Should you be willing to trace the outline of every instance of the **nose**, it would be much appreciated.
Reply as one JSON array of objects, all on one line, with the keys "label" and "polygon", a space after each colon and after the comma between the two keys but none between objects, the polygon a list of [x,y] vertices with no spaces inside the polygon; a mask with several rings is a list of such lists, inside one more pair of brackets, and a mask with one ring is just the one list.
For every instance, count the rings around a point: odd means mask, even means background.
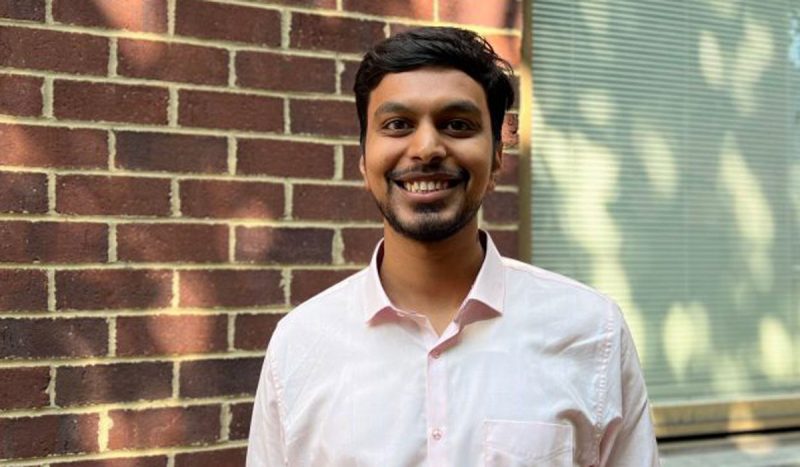
[{"label": "nose", "polygon": [[438,130],[434,124],[429,122],[421,122],[415,130],[409,146],[409,156],[422,163],[429,163],[444,158],[446,154],[446,150]]}]

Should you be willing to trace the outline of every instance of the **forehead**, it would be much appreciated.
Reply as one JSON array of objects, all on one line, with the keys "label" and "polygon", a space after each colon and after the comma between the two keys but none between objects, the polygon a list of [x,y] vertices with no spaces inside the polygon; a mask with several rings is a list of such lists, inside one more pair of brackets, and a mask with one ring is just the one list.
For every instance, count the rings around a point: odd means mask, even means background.
[{"label": "forehead", "polygon": [[415,70],[398,73],[390,73],[384,76],[380,83],[370,94],[368,114],[373,115],[376,110],[385,106],[386,102],[396,103],[413,110],[427,111],[433,109],[445,107],[457,101],[466,101],[471,102],[484,114],[488,115],[488,108],[485,93],[481,85],[467,74],[457,69],[441,68],[422,68]]}]

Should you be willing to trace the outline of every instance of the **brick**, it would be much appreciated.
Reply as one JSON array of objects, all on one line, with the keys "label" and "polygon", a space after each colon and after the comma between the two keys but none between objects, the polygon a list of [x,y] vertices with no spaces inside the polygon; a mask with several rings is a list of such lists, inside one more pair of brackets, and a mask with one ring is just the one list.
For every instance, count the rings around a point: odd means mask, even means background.
[{"label": "brick", "polygon": [[6,165],[34,167],[73,168],[105,168],[108,164],[107,132],[101,130],[75,129],[22,125],[0,124],[0,164]]},{"label": "brick", "polygon": [[283,289],[281,285],[281,272],[274,270],[221,270],[199,271],[180,271],[180,306],[185,307],[250,307],[274,305],[284,303]]},{"label": "brick", "polygon": [[[373,0],[344,0],[343,5],[343,10],[364,13],[380,16],[391,16],[406,17],[418,20],[433,20],[433,0],[428,0],[409,2],[377,2]],[[492,3],[486,3],[486,5],[495,5]]]},{"label": "brick", "polygon": [[63,23],[91,27],[160,33],[167,32],[167,11],[166,0],[53,0],[53,16],[55,21]]},{"label": "brick", "polygon": [[239,467],[245,465],[247,449],[244,447],[240,448],[231,448],[218,450],[194,452],[180,453],[175,456],[175,467],[191,467],[203,465],[207,466],[224,467]]},{"label": "brick", "polygon": [[221,49],[158,41],[119,39],[118,44],[118,73],[122,76],[213,85],[227,85],[228,79],[228,51]]},{"label": "brick", "polygon": [[0,272],[0,290],[4,291],[0,295],[0,311],[12,311],[16,310],[35,311],[41,311],[47,308],[47,279],[45,271],[29,270],[18,270],[2,269]]},{"label": "brick", "polygon": [[290,104],[291,126],[292,133],[299,134],[310,134],[332,136],[343,136],[357,139],[359,134],[359,127],[354,104],[350,102],[340,101],[310,100],[291,100]]},{"label": "brick", "polygon": [[56,372],[55,392],[57,406],[64,406],[162,399],[172,397],[172,364],[164,362],[140,362],[138,363],[124,363],[68,367],[59,367]]},{"label": "brick", "polygon": [[0,431],[3,435],[3,441],[0,445],[0,458],[7,459],[37,457],[52,455],[83,453],[94,453],[99,451],[98,441],[99,415],[95,414],[49,415],[33,417],[8,418],[0,419]]},{"label": "brick", "polygon": [[229,426],[229,437],[231,440],[246,439],[248,438],[253,407],[253,403],[239,403],[230,405],[231,420]]},{"label": "brick", "polygon": [[49,367],[20,367],[0,369],[0,410],[42,407],[49,404],[49,396],[47,389],[50,380]]},{"label": "brick", "polygon": [[108,240],[108,228],[105,224],[84,223],[5,221],[0,223],[0,262],[35,263],[103,262],[107,260]]},{"label": "brick", "polygon": [[230,41],[243,42],[276,47],[280,45],[281,37],[281,16],[278,11],[193,0],[178,0],[176,6],[176,23],[175,28],[176,34],[181,35]]},{"label": "brick", "polygon": [[284,190],[281,184],[262,182],[238,182],[195,180],[186,180],[180,184],[181,211],[184,216],[200,218],[244,218],[277,219],[282,217],[284,212]]},{"label": "brick", "polygon": [[103,356],[107,354],[108,328],[105,319],[76,318],[72,319],[58,318],[60,319],[43,318],[41,319],[0,319],[0,358],[43,358],[84,357]]},{"label": "brick", "polygon": [[512,35],[489,35],[485,37],[492,46],[498,55],[509,62],[514,67],[520,66],[521,62],[521,41],[520,37]]},{"label": "brick", "polygon": [[237,149],[237,173],[244,174],[262,174],[285,177],[295,177],[319,179],[329,179],[333,177],[335,169],[333,147],[328,145],[287,141],[258,139],[239,139]]},{"label": "brick", "polygon": [[248,52],[237,52],[235,64],[236,68],[237,84],[242,87],[257,88],[281,91],[323,92],[335,92],[335,61],[329,59],[295,56],[289,56],[276,53]]},{"label": "brick", "polygon": [[357,145],[345,145],[343,148],[343,154],[344,158],[343,165],[343,178],[346,180],[355,180],[362,181],[363,177],[359,167],[361,155],[361,147]]},{"label": "brick", "polygon": [[11,27],[3,26],[0,30],[0,65],[7,67],[31,69],[90,75],[103,75],[107,74],[109,50],[108,39],[100,37],[48,30]]},{"label": "brick", "polygon": [[355,83],[357,72],[361,62],[346,61],[340,75],[340,88],[342,94],[354,96],[353,88]]},{"label": "brick", "polygon": [[343,256],[345,261],[349,263],[359,263],[361,264],[368,263],[371,259],[378,241],[383,237],[383,229],[379,228],[350,228],[342,230],[342,235],[344,246]]},{"label": "brick", "polygon": [[166,179],[127,177],[70,175],[57,177],[56,196],[56,210],[63,214],[92,215],[147,216],[167,216],[171,213],[170,194],[170,182]]},{"label": "brick", "polygon": [[147,86],[56,80],[54,84],[54,113],[57,118],[96,121],[140,123],[145,124],[167,124],[167,107],[169,98],[167,89]]},{"label": "brick", "polygon": [[44,22],[45,18],[45,0],[28,0],[24,1],[14,0],[0,0],[0,17],[18,20]]},{"label": "brick", "polygon": [[13,75],[0,75],[0,113],[9,115],[28,116],[37,116],[41,114],[42,110],[42,92],[43,78]]},{"label": "brick", "polygon": [[343,280],[356,272],[356,269],[348,270],[295,270],[292,272],[291,293],[291,303],[295,305],[299,304],[309,299],[333,285]]},{"label": "brick", "polygon": [[519,175],[519,156],[515,154],[504,153],[501,166],[497,174],[497,183],[500,185],[507,185],[518,186],[520,182]]},{"label": "brick", "polygon": [[519,220],[518,215],[518,194],[510,192],[499,192],[495,191],[486,196],[483,203],[483,219],[488,222],[493,223],[498,223],[517,224]]},{"label": "brick", "polygon": [[169,355],[223,352],[227,350],[227,315],[161,315],[159,316],[125,317],[117,317],[117,329],[116,352],[117,356]]},{"label": "brick", "polygon": [[519,256],[518,233],[515,231],[505,231],[491,230],[489,232],[493,241],[501,254],[503,256],[517,259],[521,259]]},{"label": "brick", "polygon": [[333,230],[316,228],[306,228],[236,227],[236,260],[241,261],[274,264],[329,264],[332,260],[332,250]]},{"label": "brick", "polygon": [[439,0],[439,17],[441,21],[463,24],[469,24],[487,26],[500,29],[509,29],[522,30],[522,2],[518,0],[513,0],[501,2],[487,2],[480,0]]},{"label": "brick", "polygon": [[318,220],[376,221],[380,220],[380,214],[370,194],[362,188],[345,186],[313,185],[298,184],[293,187],[293,215],[295,219]]},{"label": "brick", "polygon": [[113,458],[98,460],[89,460],[68,462],[48,463],[52,467],[167,467],[168,459],[166,456],[151,456],[149,457],[121,458]]},{"label": "brick", "polygon": [[182,173],[225,173],[227,169],[227,139],[219,137],[142,132],[133,132],[121,131],[116,133],[116,155],[115,162],[117,167],[131,170],[160,171]]},{"label": "brick", "polygon": [[208,128],[235,129],[254,131],[283,132],[283,99],[271,97],[224,93],[200,91],[181,90],[179,96],[179,112],[178,121],[183,126]]},{"label": "brick", "polygon": [[228,258],[228,227],[223,225],[175,224],[125,224],[118,226],[117,232],[118,250],[118,258],[123,261],[166,262],[226,262]]},{"label": "brick", "polygon": [[111,450],[126,449],[141,449],[161,447],[181,446],[210,443],[218,439],[220,428],[220,407],[216,405],[206,405],[202,406],[179,407],[137,410],[113,410],[109,412],[113,425],[109,433],[108,446]]},{"label": "brick", "polygon": [[0,172],[0,184],[3,188],[0,192],[0,212],[5,213],[44,213],[48,211],[47,188],[47,178],[46,174],[28,173]]},{"label": "brick", "polygon": [[280,313],[260,313],[258,314],[240,314],[236,316],[235,324],[234,345],[236,349],[261,351],[265,349],[278,322],[286,314]]},{"label": "brick", "polygon": [[136,270],[124,269],[102,270],[56,271],[56,297],[58,309],[91,310],[135,308],[163,308],[169,306],[171,298],[172,272],[155,270]]},{"label": "brick", "polygon": [[290,35],[290,43],[292,48],[304,49],[327,50],[342,52],[356,53],[365,52],[367,47],[385,38],[385,34],[383,30],[384,24],[380,22],[298,13],[293,13]]},{"label": "brick", "polygon": [[189,398],[246,395],[251,395],[255,393],[263,361],[262,357],[256,358],[236,358],[186,361],[181,363],[179,380],[180,390],[180,396]]}]

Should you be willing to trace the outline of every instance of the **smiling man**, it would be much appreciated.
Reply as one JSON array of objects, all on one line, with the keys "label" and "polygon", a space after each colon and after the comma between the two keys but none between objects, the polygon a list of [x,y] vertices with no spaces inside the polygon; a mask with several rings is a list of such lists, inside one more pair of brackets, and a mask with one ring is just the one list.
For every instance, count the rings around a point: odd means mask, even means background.
[{"label": "smiling man", "polygon": [[369,267],[302,304],[281,321],[269,344],[254,406],[247,460],[248,466],[632,466],[639,467],[659,464],[645,389],[633,343],[617,306],[604,296],[570,279],[500,256],[489,235],[479,229],[476,215],[502,161],[501,130],[504,114],[514,101],[509,68],[480,36],[455,28],[422,28],[394,36],[375,46],[363,59],[355,81],[356,104],[361,126],[361,168],[365,185],[384,217],[384,239],[377,247]]}]

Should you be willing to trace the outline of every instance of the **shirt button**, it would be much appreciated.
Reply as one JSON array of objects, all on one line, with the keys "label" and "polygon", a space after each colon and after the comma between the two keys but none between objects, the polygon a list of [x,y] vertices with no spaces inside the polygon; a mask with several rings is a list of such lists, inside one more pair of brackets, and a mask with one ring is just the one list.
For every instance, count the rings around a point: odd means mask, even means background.
[{"label": "shirt button", "polygon": [[441,439],[443,435],[442,431],[441,430],[437,428],[432,431],[432,438],[437,441]]}]

